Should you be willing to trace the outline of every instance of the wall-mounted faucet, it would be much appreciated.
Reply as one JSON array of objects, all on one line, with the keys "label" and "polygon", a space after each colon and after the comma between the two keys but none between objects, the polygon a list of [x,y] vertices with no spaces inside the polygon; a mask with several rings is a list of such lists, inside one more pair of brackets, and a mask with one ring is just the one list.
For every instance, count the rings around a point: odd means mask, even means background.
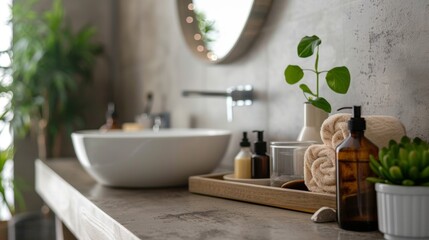
[{"label": "wall-mounted faucet", "polygon": [[251,85],[240,85],[238,86],[230,87],[224,92],[202,91],[184,90],[182,93],[184,97],[191,96],[198,96],[221,97],[226,97],[227,115],[227,119],[230,123],[233,119],[233,110],[232,110],[234,106],[247,106],[252,105],[254,99],[253,88]]},{"label": "wall-mounted faucet", "polygon": [[142,128],[148,129],[152,128],[155,131],[159,131],[159,129],[164,128],[170,128],[170,114],[167,112],[156,113],[152,113],[153,97],[152,91],[147,94],[146,101],[145,105],[146,104],[143,109],[144,109],[142,114],[136,116],[135,121],[135,122],[140,124],[144,127]]}]

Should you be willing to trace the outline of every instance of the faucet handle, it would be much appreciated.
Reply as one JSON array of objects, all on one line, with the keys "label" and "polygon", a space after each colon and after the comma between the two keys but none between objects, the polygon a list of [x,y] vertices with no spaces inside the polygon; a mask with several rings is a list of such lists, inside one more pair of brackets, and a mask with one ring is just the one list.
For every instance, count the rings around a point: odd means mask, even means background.
[{"label": "faucet handle", "polygon": [[226,103],[227,107],[227,120],[232,123],[233,117],[233,110],[232,110],[234,106],[249,106],[253,104],[254,96],[253,91],[253,87],[250,85],[240,85],[232,87],[231,87],[227,89],[228,96],[227,99]]},{"label": "faucet handle", "polygon": [[161,127],[162,121],[160,116],[156,116],[154,119],[154,123],[152,128],[154,132],[155,131],[159,131],[160,127]]},{"label": "faucet handle", "polygon": [[228,88],[227,91],[232,98],[232,100],[234,104],[234,106],[247,106],[252,105],[254,99],[253,92],[253,87],[250,85],[238,85],[240,86],[232,87]]}]

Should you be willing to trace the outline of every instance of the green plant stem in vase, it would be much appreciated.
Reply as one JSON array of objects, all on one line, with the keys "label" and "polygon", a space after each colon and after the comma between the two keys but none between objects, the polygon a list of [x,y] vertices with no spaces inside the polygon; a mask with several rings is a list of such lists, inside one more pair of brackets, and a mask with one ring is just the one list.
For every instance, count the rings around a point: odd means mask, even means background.
[{"label": "green plant stem in vase", "polygon": [[304,76],[304,71],[313,72],[316,76],[316,91],[312,91],[308,85],[304,84],[300,84],[299,86],[308,102],[328,113],[332,111],[331,104],[326,99],[320,96],[320,76],[322,73],[326,73],[326,82],[330,89],[339,94],[346,94],[349,88],[351,79],[349,70],[346,66],[335,67],[327,71],[319,69],[319,47],[322,42],[320,38],[314,35],[315,36],[306,36],[298,43],[297,52],[298,56],[302,58],[306,58],[311,56],[316,53],[314,69],[306,69],[296,65],[288,65],[284,72],[286,82],[291,85],[298,83]]}]

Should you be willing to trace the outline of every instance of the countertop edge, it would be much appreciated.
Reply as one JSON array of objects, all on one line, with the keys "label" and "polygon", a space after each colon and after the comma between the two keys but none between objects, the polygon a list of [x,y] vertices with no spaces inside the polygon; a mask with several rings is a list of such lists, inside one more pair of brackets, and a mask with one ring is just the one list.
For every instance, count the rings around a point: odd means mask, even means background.
[{"label": "countertop edge", "polygon": [[[35,185],[36,191],[74,235],[80,239],[91,236],[95,236],[108,237],[108,239],[139,239],[139,238],[99,208],[61,177],[41,160],[37,159],[35,162]],[[83,226],[82,221],[89,223]]]}]

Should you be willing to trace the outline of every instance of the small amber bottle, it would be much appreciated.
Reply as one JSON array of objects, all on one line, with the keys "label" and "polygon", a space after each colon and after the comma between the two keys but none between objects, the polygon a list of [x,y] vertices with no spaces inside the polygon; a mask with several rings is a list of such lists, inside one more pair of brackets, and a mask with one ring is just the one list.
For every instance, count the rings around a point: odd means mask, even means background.
[{"label": "small amber bottle", "polygon": [[336,162],[337,166],[336,170],[337,184],[336,188],[337,192],[337,219],[340,227],[347,230],[360,231],[368,231],[377,230],[378,226],[377,221],[376,196],[374,185],[366,180],[366,178],[374,175],[369,166],[369,156],[373,155],[374,157],[378,156],[378,147],[364,136],[364,131],[366,128],[365,118],[361,118],[361,106],[354,106],[353,109],[354,114],[348,123],[350,134],[336,149]]},{"label": "small amber bottle", "polygon": [[258,178],[270,178],[270,159],[268,155],[266,154],[267,148],[267,144],[263,139],[263,131],[256,131],[256,130],[252,132],[257,132],[258,134],[258,139],[254,144],[254,154],[252,155],[251,162],[251,178],[257,179]]},{"label": "small amber bottle", "polygon": [[121,127],[119,123],[118,118],[117,112],[116,112],[114,103],[110,103],[109,102],[108,107],[106,114],[106,122],[104,125],[100,127],[100,130],[106,131],[118,129],[121,129]]}]

